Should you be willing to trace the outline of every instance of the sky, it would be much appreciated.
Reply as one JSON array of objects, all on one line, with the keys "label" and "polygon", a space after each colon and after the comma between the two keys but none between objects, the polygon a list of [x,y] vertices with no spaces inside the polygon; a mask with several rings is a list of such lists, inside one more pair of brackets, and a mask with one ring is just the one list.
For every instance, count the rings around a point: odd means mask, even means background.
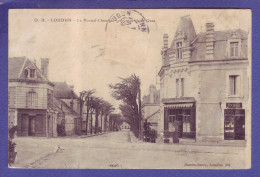
[{"label": "sky", "polygon": [[[169,45],[172,42],[180,17],[190,15],[194,25],[197,34],[205,31],[205,24],[212,21],[215,25],[215,30],[242,29],[249,32],[251,31],[251,14],[250,10],[205,10],[199,9],[195,10],[189,9],[140,9],[130,10],[130,15],[126,15],[129,10],[125,9],[11,9],[9,12],[9,57],[19,57],[24,56],[32,60],[36,60],[37,65],[40,69],[40,58],[50,58],[49,69],[49,80],[55,82],[65,82],[70,85],[74,85],[75,92],[78,93],[83,90],[97,89],[96,95],[108,101],[117,107],[119,102],[114,100],[111,95],[111,91],[107,85],[119,82],[119,77],[127,77],[134,73],[141,78],[141,84],[142,96],[148,94],[150,84],[154,84],[159,90],[159,79],[157,74],[161,66],[161,50],[163,43],[163,34],[169,34]],[[144,25],[145,32],[137,29],[141,24],[139,20],[144,18],[148,21]],[[125,16],[137,21],[130,21],[131,25],[127,27],[123,22],[128,22],[121,19]],[[106,22],[115,18],[122,23]]]}]

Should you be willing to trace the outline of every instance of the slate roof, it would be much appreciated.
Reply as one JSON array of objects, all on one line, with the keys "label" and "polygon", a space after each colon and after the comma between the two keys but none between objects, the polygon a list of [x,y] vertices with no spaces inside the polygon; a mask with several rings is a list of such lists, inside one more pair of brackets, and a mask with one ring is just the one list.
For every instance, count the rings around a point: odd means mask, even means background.
[{"label": "slate roof", "polygon": [[44,77],[39,68],[30,60],[25,57],[16,57],[12,58],[8,58],[8,79],[20,79],[24,80],[28,79],[25,75],[25,69],[29,68],[33,68],[36,69],[36,79],[34,80],[43,81],[48,81],[48,79]]},{"label": "slate roof", "polygon": [[[193,41],[194,40],[196,36],[196,32],[192,21],[190,17],[190,15],[186,15],[188,16],[184,16],[180,18],[180,21],[176,30],[174,38],[175,39],[177,35],[180,31],[183,32],[184,32],[185,38],[185,40],[189,42],[189,43]],[[174,40],[173,39],[171,46],[171,48],[173,48],[175,43],[174,44]]]},{"label": "slate roof", "polygon": [[[238,38],[241,38],[241,45],[242,43],[241,50],[241,57],[247,57],[247,40],[248,36],[247,32],[240,29],[235,29],[237,30],[228,30],[218,31],[214,31],[214,59],[223,59],[227,57],[227,48],[226,43],[233,33],[235,33]],[[200,60],[205,58],[206,50],[206,32],[204,32],[198,34],[192,45],[193,48],[192,53],[191,60]]]},{"label": "slate roof", "polygon": [[63,99],[77,99],[78,97],[75,93],[69,86],[66,82],[53,82],[55,86],[54,87],[54,95],[56,98]]},{"label": "slate roof", "polygon": [[24,64],[26,60],[26,58],[24,57],[17,57],[15,58],[9,58],[8,61],[8,78],[11,79],[16,79],[18,78],[23,66],[24,66]]}]

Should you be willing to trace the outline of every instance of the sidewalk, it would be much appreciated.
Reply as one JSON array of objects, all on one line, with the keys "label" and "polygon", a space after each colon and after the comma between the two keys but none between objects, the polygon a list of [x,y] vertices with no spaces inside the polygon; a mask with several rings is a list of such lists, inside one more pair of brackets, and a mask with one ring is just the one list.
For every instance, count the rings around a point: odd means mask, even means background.
[{"label": "sidewalk", "polygon": [[164,143],[162,139],[159,143],[157,138],[156,143],[144,142],[135,137],[133,133],[129,131],[131,142],[132,143],[140,147],[140,149],[150,150],[151,149],[161,151],[172,151],[176,152],[195,153],[204,153],[225,154],[245,154],[246,148],[245,146],[238,146],[235,144],[228,144],[220,143],[216,144],[216,143],[196,142],[189,142],[171,143]]}]

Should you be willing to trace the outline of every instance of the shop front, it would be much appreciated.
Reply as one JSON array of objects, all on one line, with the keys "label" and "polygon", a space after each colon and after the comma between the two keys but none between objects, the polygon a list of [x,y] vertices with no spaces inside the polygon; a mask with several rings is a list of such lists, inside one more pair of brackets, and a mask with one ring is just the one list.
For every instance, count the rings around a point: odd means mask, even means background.
[{"label": "shop front", "polygon": [[46,136],[46,114],[46,110],[38,110],[32,109],[34,110],[26,109],[21,109],[19,110],[18,111],[18,132],[18,136]]},{"label": "shop front", "polygon": [[243,109],[242,104],[243,103],[226,103],[226,109],[224,109],[224,139],[227,140],[245,140],[245,109]]},{"label": "shop front", "polygon": [[184,98],[177,98],[167,99],[163,100],[164,104],[164,133],[166,136],[170,136],[175,133],[177,133],[179,138],[188,138],[195,139],[196,137],[196,114],[195,99],[193,98],[188,98],[182,97]]}]

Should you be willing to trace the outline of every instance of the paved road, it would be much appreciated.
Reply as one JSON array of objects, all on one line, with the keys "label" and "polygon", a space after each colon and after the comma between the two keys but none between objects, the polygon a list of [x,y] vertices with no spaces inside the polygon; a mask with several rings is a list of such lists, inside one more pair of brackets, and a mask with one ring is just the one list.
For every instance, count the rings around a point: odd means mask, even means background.
[{"label": "paved road", "polygon": [[245,167],[245,155],[243,147],[236,148],[224,147],[212,147],[206,146],[202,147],[196,146],[173,145],[144,143],[131,143],[128,129],[118,132],[114,132],[97,136],[80,139],[59,138],[53,139],[36,139],[30,140],[30,148],[26,148],[29,144],[24,143],[24,141],[20,141],[20,146],[18,145],[20,152],[29,153],[36,142],[38,150],[53,149],[50,153],[41,158],[37,159],[29,164],[23,165],[23,167],[30,168],[78,168],[85,169],[89,168],[94,169],[107,168],[148,169],[165,168],[169,169],[184,168],[217,168],[223,165],[222,168],[241,168]]}]

